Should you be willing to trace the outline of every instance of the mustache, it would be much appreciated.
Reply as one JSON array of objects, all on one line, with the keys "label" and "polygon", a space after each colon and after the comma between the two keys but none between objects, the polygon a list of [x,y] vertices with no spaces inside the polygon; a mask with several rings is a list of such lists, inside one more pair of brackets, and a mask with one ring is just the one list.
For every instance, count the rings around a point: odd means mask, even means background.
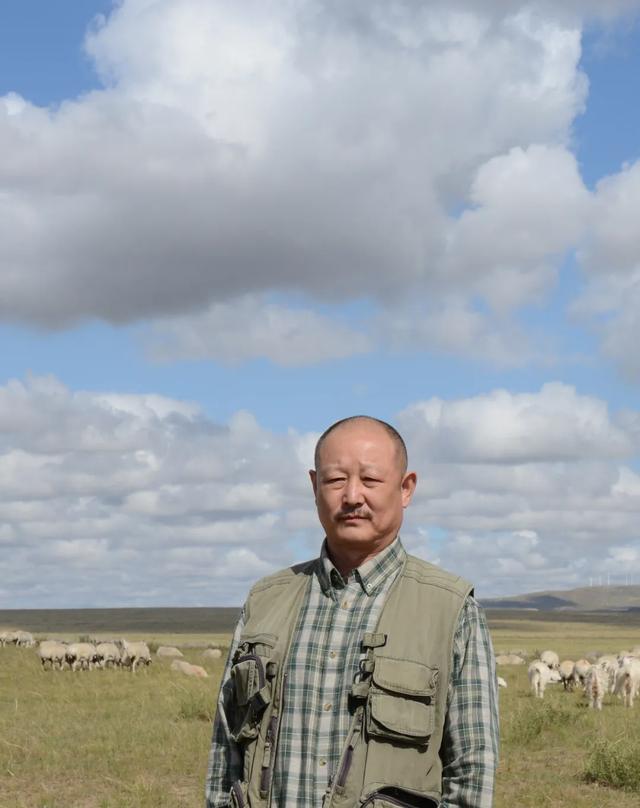
[{"label": "mustache", "polygon": [[370,519],[371,515],[368,510],[356,509],[342,509],[336,513],[336,518],[339,520],[346,520],[347,518],[351,518]]}]

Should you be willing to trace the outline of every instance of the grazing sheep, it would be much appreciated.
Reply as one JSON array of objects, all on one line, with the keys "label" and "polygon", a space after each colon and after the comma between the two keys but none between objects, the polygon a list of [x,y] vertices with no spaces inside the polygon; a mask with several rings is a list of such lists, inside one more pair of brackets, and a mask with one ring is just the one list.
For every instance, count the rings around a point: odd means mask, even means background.
[{"label": "grazing sheep", "polygon": [[587,658],[583,658],[575,662],[574,669],[574,674],[573,674],[575,683],[585,687],[587,674],[588,674],[592,663],[591,664]]},{"label": "grazing sheep", "polygon": [[212,660],[216,660],[222,658],[222,651],[218,648],[209,648],[203,651],[202,655],[205,659]]},{"label": "grazing sheep", "polygon": [[46,669],[46,664],[48,661],[51,670],[55,669],[57,663],[58,669],[62,671],[66,657],[67,645],[61,642],[53,640],[46,640],[41,642],[38,648],[37,653],[41,661],[43,670]]},{"label": "grazing sheep", "polygon": [[17,631],[16,645],[20,647],[31,647],[35,646],[35,640],[33,636],[30,632],[24,631]]},{"label": "grazing sheep", "polygon": [[175,659],[171,664],[171,670],[178,671],[186,675],[202,678],[208,678],[208,674],[205,669],[200,666],[194,665],[179,659]]},{"label": "grazing sheep", "polygon": [[97,659],[96,648],[93,644],[87,643],[71,643],[66,650],[66,660],[73,672],[79,668],[82,670],[91,670]]},{"label": "grazing sheep", "polygon": [[169,646],[159,646],[156,652],[157,657],[172,658],[182,658],[183,656],[182,652],[178,648]]},{"label": "grazing sheep", "polygon": [[118,648],[115,643],[109,642],[101,642],[96,645],[96,660],[98,667],[102,668],[113,667],[120,664],[120,653]]},{"label": "grazing sheep", "polygon": [[532,691],[536,697],[543,698],[546,685],[555,682],[560,682],[561,679],[558,671],[549,668],[548,665],[540,660],[535,660],[529,665],[528,672],[528,677]]},{"label": "grazing sheep", "polygon": [[4,646],[5,645],[13,644],[17,644],[19,632],[14,630],[8,630],[0,633],[0,645]]},{"label": "grazing sheep", "polygon": [[507,688],[507,684],[506,680],[503,677],[499,676],[497,677],[497,681],[498,687],[500,687]]},{"label": "grazing sheep", "polygon": [[602,710],[602,700],[608,688],[608,676],[606,670],[594,663],[591,667],[586,677],[586,694],[589,701],[589,708]]},{"label": "grazing sheep", "polygon": [[556,670],[559,668],[560,660],[558,655],[556,652],[549,650],[544,650],[540,655],[540,661],[544,663],[549,669]]},{"label": "grazing sheep", "polygon": [[615,688],[615,682],[617,673],[619,668],[618,659],[615,655],[608,654],[599,657],[595,664],[602,670],[605,671],[607,692],[613,693]]},{"label": "grazing sheep", "polygon": [[518,655],[514,654],[504,654],[496,656],[496,665],[520,665],[525,664],[525,659]]},{"label": "grazing sheep", "polygon": [[625,707],[633,707],[633,702],[640,688],[640,660],[632,659],[622,665],[617,672],[614,690],[615,695],[622,696]]},{"label": "grazing sheep", "polygon": [[565,692],[566,690],[572,691],[575,683],[574,673],[575,663],[571,660],[563,660],[560,664],[559,671]]},{"label": "grazing sheep", "polygon": [[121,651],[121,664],[130,667],[132,673],[135,673],[138,665],[141,664],[148,666],[152,662],[150,650],[145,642],[135,642],[129,643],[124,639],[120,639],[119,644]]}]

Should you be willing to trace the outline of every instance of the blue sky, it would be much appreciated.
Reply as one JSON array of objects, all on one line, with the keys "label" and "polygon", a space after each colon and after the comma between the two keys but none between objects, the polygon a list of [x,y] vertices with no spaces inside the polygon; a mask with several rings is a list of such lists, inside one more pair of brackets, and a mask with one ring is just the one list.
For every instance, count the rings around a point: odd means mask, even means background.
[{"label": "blue sky", "polygon": [[[193,0],[44,3],[24,0],[0,11],[0,461],[0,549],[12,572],[0,586],[0,606],[240,602],[249,580],[317,547],[318,535],[304,477],[313,440],[328,423],[355,412],[367,412],[399,424],[424,481],[403,532],[412,551],[473,577],[481,594],[498,594],[582,584],[603,561],[610,576],[640,575],[638,444],[640,362],[632,349],[640,332],[640,240],[634,218],[640,199],[640,117],[637,101],[640,41],[636,3],[604,20],[570,3],[502,6],[492,3],[435,5],[417,14],[412,4],[359,3],[368,23],[356,29],[342,11],[313,0],[294,10]],[[122,584],[132,563],[146,568],[135,594]],[[80,572],[88,585],[70,593],[67,578]],[[49,585],[36,583],[46,569]]]}]

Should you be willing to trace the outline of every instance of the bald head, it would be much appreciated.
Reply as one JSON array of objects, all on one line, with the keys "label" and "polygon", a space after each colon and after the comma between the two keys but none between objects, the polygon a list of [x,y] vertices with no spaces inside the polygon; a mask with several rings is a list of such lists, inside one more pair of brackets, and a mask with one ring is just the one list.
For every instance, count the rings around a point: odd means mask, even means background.
[{"label": "bald head", "polygon": [[327,428],[320,437],[316,444],[314,456],[314,462],[316,470],[318,469],[322,446],[329,435],[339,430],[360,424],[368,424],[379,427],[382,433],[386,434],[386,437],[393,442],[396,453],[399,471],[402,476],[406,473],[408,466],[408,457],[405,442],[397,430],[387,422],[370,416],[362,415],[355,415],[339,420]]}]

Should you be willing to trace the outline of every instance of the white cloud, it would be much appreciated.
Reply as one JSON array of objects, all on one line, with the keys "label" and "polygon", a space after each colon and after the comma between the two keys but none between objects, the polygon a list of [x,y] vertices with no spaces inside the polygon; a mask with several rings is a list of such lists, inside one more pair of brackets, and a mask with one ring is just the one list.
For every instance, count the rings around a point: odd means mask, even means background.
[{"label": "white cloud", "polygon": [[159,322],[149,340],[149,349],[151,357],[162,362],[180,359],[213,359],[228,363],[235,363],[254,358],[266,358],[279,365],[293,366],[323,362],[365,352],[371,349],[372,343],[367,337],[344,324],[321,315],[310,309],[294,308],[267,302],[252,295],[230,303],[213,304],[206,313]]},{"label": "white cloud", "polygon": [[[369,298],[386,303],[447,289],[465,302],[470,292],[483,295],[495,306],[516,305],[543,291],[553,274],[549,264],[570,238],[577,214],[567,209],[564,227],[535,213],[548,184],[559,200],[579,208],[582,198],[571,159],[563,150],[574,117],[585,106],[586,82],[579,69],[581,21],[526,5],[442,3],[416,10],[415,3],[366,2],[278,4],[193,0],[125,0],[87,37],[87,50],[108,86],[52,109],[40,109],[11,93],[0,102],[0,148],[6,157],[0,175],[4,190],[0,203],[0,318],[52,326],[96,316],[115,322],[200,312],[195,324],[182,323],[178,347],[186,341],[207,353],[210,333],[229,333],[218,305],[249,295],[286,291],[328,301]],[[259,317],[269,354],[282,361],[279,341],[298,313],[279,309],[276,329],[267,309]],[[480,244],[479,226],[514,228],[514,237]],[[448,213],[470,201],[478,207],[456,221]],[[256,345],[248,338],[236,349],[242,359]],[[503,178],[507,170],[519,170],[517,188]],[[471,249],[478,250],[478,262],[464,260]],[[317,330],[327,333],[326,323],[315,318]]]},{"label": "white cloud", "polygon": [[[239,412],[225,425],[214,424],[192,405],[162,397],[73,392],[53,378],[34,378],[0,387],[0,563],[4,571],[0,607],[154,604],[240,604],[252,579],[317,551],[322,536],[307,474],[317,433],[275,434],[263,428],[249,412]],[[482,595],[583,583],[600,568],[614,575],[640,573],[635,553],[640,501],[640,481],[633,467],[639,450],[638,412],[609,413],[604,402],[557,383],[527,394],[499,391],[456,401],[433,399],[411,405],[396,418],[420,477],[416,497],[407,512],[403,532],[409,549],[473,579]],[[18,404],[24,419],[6,417]]]}]

